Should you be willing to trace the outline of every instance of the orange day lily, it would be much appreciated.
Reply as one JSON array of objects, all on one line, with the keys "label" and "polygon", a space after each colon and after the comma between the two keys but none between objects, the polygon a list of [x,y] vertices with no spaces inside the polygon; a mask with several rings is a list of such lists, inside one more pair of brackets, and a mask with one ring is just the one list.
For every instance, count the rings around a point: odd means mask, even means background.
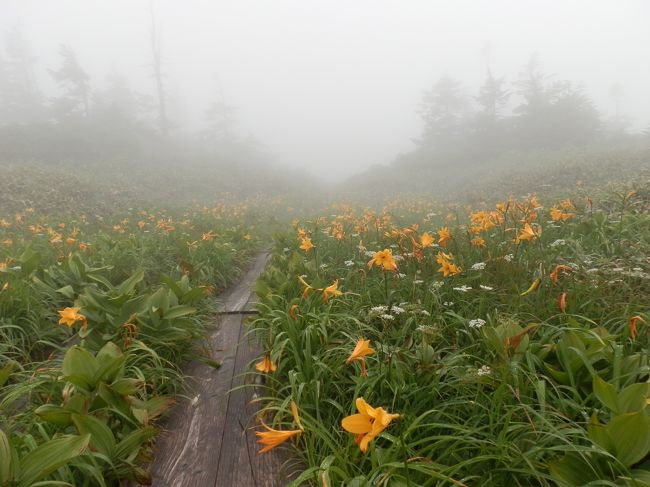
[{"label": "orange day lily", "polygon": [[261,361],[255,365],[256,370],[263,373],[269,373],[277,371],[277,364],[273,363],[271,359],[270,354],[267,353]]},{"label": "orange day lily", "polygon": [[264,453],[283,443],[292,437],[300,434],[304,432],[298,413],[297,404],[292,399],[291,404],[291,410],[294,422],[299,428],[295,430],[278,430],[271,428],[263,422],[261,423],[267,431],[256,432],[256,435],[260,444],[264,446],[260,451],[260,453]]},{"label": "orange day lily", "polygon": [[302,298],[305,300],[309,293],[309,291],[313,289],[313,287],[306,282],[302,276],[298,276],[299,281],[303,287],[303,293]]},{"label": "orange day lily", "polygon": [[296,310],[298,309],[298,305],[296,304],[292,304],[294,305],[291,305],[289,312],[290,317],[294,320],[296,319]]},{"label": "orange day lily", "polygon": [[564,313],[566,309],[566,299],[567,295],[566,292],[562,292],[558,299],[558,304],[560,311]]},{"label": "orange day lily", "polygon": [[307,237],[306,237],[302,239],[301,244],[299,247],[300,249],[306,251],[304,252],[309,252],[314,246],[311,240],[311,238]]},{"label": "orange day lily", "polygon": [[356,440],[362,452],[366,454],[370,441],[380,435],[382,431],[388,427],[392,420],[399,418],[400,414],[390,414],[381,407],[373,408],[360,396],[356,401],[356,407],[359,413],[345,417],[342,421],[342,427],[347,431],[356,435]]},{"label": "orange day lily", "polygon": [[79,313],[80,308],[76,307],[67,307],[62,310],[57,310],[60,317],[58,324],[65,325],[71,327],[78,321],[82,322],[84,327],[87,326],[87,320],[85,316]]},{"label": "orange day lily", "polygon": [[559,272],[564,271],[569,271],[573,269],[569,266],[565,265],[557,265],[553,271],[551,272],[549,276],[553,282],[557,282],[559,278]]},{"label": "orange day lily", "polygon": [[646,323],[646,322],[641,316],[637,315],[630,318],[629,323],[630,337],[632,340],[636,340],[637,334],[637,323]]},{"label": "orange day lily", "polygon": [[439,242],[438,242],[441,247],[446,247],[448,242],[450,241],[452,237],[448,227],[443,227],[438,230]]},{"label": "orange day lily", "polygon": [[524,241],[535,240],[541,232],[541,230],[538,226],[538,230],[536,231],[533,229],[530,223],[526,222],[520,232],[520,233],[515,240],[515,243],[521,243],[519,242]]},{"label": "orange day lily", "polygon": [[360,361],[362,369],[361,376],[366,377],[367,376],[365,360],[366,356],[374,354],[375,350],[370,347],[370,340],[365,340],[362,338],[360,338],[351,354],[346,361],[347,365],[355,361]]},{"label": "orange day lily", "polygon": [[420,245],[424,248],[431,247],[434,243],[434,237],[432,236],[428,233],[423,233],[420,237]]},{"label": "orange day lily", "polygon": [[372,258],[368,263],[368,267],[370,268],[374,265],[382,267],[384,270],[393,271],[397,270],[397,265],[394,259],[392,254],[392,250],[388,249],[384,249],[383,251],[379,251],[374,254]]},{"label": "orange day lily", "polygon": [[338,290],[338,278],[333,284],[327,287],[322,290],[323,294],[324,301],[327,305],[330,296],[335,297],[343,295],[342,291]]}]

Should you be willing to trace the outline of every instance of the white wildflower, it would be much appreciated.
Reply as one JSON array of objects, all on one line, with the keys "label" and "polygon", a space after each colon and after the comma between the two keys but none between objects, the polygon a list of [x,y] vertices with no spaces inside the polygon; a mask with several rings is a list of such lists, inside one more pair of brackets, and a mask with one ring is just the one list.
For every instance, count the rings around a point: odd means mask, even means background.
[{"label": "white wildflower", "polygon": [[510,262],[514,259],[514,255],[512,254],[507,254],[502,258],[508,262]]},{"label": "white wildflower", "polygon": [[449,307],[454,305],[454,302],[448,301],[442,302],[443,306]]},{"label": "white wildflower", "polygon": [[475,319],[469,320],[469,325],[471,328],[475,328],[478,329],[482,327],[486,324],[486,321],[480,318]]},{"label": "white wildflower", "polygon": [[394,306],[394,304],[391,309],[391,313],[398,315],[404,313],[404,308],[398,306]]},{"label": "white wildflower", "polygon": [[382,316],[381,314],[381,318],[386,320],[391,321],[395,319],[395,317],[391,315],[387,314],[383,314]]},{"label": "white wildflower", "polygon": [[465,293],[471,290],[472,288],[472,287],[465,285],[463,285],[459,287],[454,287],[453,290]]},{"label": "white wildflower", "polygon": [[480,288],[483,290],[487,291],[491,291],[495,288],[488,286],[484,285],[480,285]]},{"label": "white wildflower", "polygon": [[350,267],[354,265],[354,261],[350,260],[346,260],[348,261],[345,261],[345,265],[348,267]]},{"label": "white wildflower", "polygon": [[471,270],[484,270],[486,266],[486,263],[484,262],[477,262],[471,266]]},{"label": "white wildflower", "polygon": [[550,246],[553,247],[557,247],[565,244],[566,243],[564,239],[557,239],[551,243]]},{"label": "white wildflower", "polygon": [[431,283],[431,289],[432,291],[436,291],[440,289],[444,284],[444,281],[435,281]]},{"label": "white wildflower", "polygon": [[480,376],[490,375],[492,372],[492,371],[490,367],[486,365],[482,365],[477,371],[477,375]]}]

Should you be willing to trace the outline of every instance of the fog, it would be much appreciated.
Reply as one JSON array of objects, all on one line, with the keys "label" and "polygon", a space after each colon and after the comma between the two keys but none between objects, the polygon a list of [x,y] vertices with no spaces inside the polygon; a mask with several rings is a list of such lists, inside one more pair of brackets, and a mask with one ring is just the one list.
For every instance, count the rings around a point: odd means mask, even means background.
[{"label": "fog", "polygon": [[[446,74],[460,83],[470,99],[484,82],[488,68],[495,77],[503,77],[509,90],[533,55],[547,79],[569,80],[584,89],[604,119],[614,116],[625,117],[627,133],[638,133],[650,126],[650,2],[639,1],[354,1],[254,0],[232,1],[56,0],[0,0],[0,33],[4,36],[18,27],[34,58],[33,68],[38,87],[46,99],[57,96],[59,87],[49,72],[61,64],[60,45],[69,46],[88,75],[92,91],[106,89],[108,74],[119,73],[134,91],[155,96],[156,88],[152,71],[151,36],[152,14],[159,36],[169,117],[177,132],[192,133],[205,129],[205,112],[210,103],[221,102],[231,108],[231,130],[240,138],[253,137],[281,166],[304,169],[326,181],[339,182],[376,164],[389,164],[398,155],[415,150],[424,123],[417,111],[424,93]],[[503,110],[510,111],[518,102],[514,95]]]}]

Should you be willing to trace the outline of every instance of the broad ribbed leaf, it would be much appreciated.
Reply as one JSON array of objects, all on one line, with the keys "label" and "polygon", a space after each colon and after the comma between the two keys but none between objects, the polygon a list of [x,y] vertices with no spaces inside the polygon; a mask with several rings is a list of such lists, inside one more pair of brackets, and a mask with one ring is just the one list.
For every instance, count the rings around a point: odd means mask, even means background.
[{"label": "broad ribbed leaf", "polygon": [[29,487],[35,482],[43,479],[62,466],[82,454],[89,444],[90,439],[90,435],[82,436],[69,436],[47,441],[23,457],[20,466],[20,473],[18,480],[17,487]]}]

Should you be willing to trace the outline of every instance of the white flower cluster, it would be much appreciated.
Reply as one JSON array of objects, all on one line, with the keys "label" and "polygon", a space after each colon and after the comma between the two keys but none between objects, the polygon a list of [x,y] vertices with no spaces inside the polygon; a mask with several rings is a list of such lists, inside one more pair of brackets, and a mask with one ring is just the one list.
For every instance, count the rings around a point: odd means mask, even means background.
[{"label": "white flower cluster", "polygon": [[484,262],[477,262],[471,266],[471,270],[484,270],[486,267],[486,263]]},{"label": "white flower cluster", "polygon": [[482,290],[488,291],[492,291],[494,288],[489,286],[483,285],[479,285]]},{"label": "white flower cluster", "polygon": [[565,244],[566,243],[564,239],[557,239],[551,243],[550,246],[553,247],[557,247]]},{"label": "white flower cluster", "polygon": [[478,318],[476,319],[469,320],[469,326],[472,328],[479,329],[485,325],[486,323],[486,321],[482,319]]},{"label": "white flower cluster", "polygon": [[510,262],[514,259],[514,255],[512,254],[507,254],[502,258],[508,262]]},{"label": "white flower cluster", "polygon": [[448,301],[442,302],[443,306],[449,307],[454,305],[454,302]]},{"label": "white flower cluster", "polygon": [[348,267],[350,267],[354,265],[354,261],[350,260],[346,260],[344,264]]},{"label": "white flower cluster", "polygon": [[435,281],[431,283],[431,290],[434,291],[434,292],[439,290],[444,284],[444,282],[442,281]]},{"label": "white flower cluster", "polygon": [[371,307],[370,312],[374,314],[378,314],[385,313],[388,311],[388,307],[384,305],[379,305],[381,306],[377,306]]},{"label": "white flower cluster", "polygon": [[374,256],[376,252],[368,250],[365,251],[365,256],[368,257],[374,257]]},{"label": "white flower cluster", "polygon": [[459,287],[454,287],[453,290],[465,293],[471,290],[472,288],[472,287],[465,285],[463,285]]},{"label": "white flower cluster", "polygon": [[477,375],[480,376],[490,375],[492,372],[492,371],[490,367],[486,365],[482,365],[477,371]]},{"label": "white flower cluster", "polygon": [[398,315],[404,313],[405,309],[398,306],[392,306],[391,311],[392,314]]}]

